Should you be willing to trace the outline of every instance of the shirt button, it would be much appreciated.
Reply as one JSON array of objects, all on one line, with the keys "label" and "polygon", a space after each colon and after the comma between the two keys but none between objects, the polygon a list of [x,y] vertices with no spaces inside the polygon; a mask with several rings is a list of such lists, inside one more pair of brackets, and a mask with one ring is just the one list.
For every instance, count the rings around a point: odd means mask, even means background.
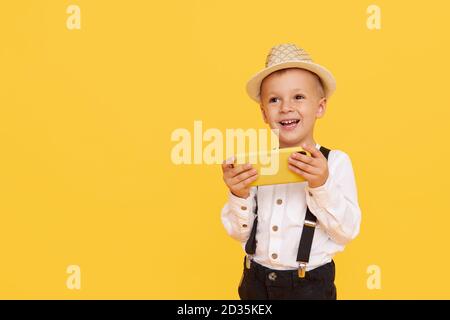
[{"label": "shirt button", "polygon": [[274,281],[276,280],[277,276],[278,275],[274,272],[272,272],[268,274],[268,276],[269,280]]},{"label": "shirt button", "polygon": [[281,200],[283,199],[277,199],[276,203],[279,205],[281,205],[283,201]]},{"label": "shirt button", "polygon": [[278,226],[274,225],[272,228],[273,231],[277,231],[278,230]]},{"label": "shirt button", "polygon": [[247,210],[247,207],[246,206],[241,206],[241,210],[245,210],[243,211]]},{"label": "shirt button", "polygon": [[275,253],[274,253],[271,255],[272,259],[277,259],[278,255]]},{"label": "shirt button", "polygon": [[309,196],[311,196],[312,198],[313,195],[309,190]]},{"label": "shirt button", "polygon": [[243,224],[242,227],[245,228],[247,227],[247,224]]}]

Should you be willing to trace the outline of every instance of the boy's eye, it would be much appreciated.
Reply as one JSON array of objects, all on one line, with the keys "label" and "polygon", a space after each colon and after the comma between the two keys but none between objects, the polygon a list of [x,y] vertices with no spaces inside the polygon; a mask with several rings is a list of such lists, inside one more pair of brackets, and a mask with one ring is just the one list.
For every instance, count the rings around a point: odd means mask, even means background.
[{"label": "boy's eye", "polygon": [[300,100],[306,98],[302,95],[297,95],[296,94],[295,99]]},{"label": "boy's eye", "polygon": [[273,103],[277,102],[278,97],[277,99],[277,97],[274,97],[269,99],[269,103]]}]

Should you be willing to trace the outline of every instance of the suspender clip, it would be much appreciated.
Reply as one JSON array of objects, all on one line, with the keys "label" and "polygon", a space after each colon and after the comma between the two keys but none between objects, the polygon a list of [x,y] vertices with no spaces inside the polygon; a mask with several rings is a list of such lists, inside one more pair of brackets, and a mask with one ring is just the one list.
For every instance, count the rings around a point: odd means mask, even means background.
[{"label": "suspender clip", "polygon": [[250,269],[251,267],[251,261],[249,257],[248,256],[247,254],[245,257],[245,265],[247,269]]},{"label": "suspender clip", "polygon": [[305,220],[304,223],[304,225],[310,227],[314,227],[312,228],[316,227],[316,225],[317,223],[313,221],[307,220]]},{"label": "suspender clip", "polygon": [[300,278],[304,278],[305,276],[307,263],[305,262],[300,262],[298,270],[298,277]]}]

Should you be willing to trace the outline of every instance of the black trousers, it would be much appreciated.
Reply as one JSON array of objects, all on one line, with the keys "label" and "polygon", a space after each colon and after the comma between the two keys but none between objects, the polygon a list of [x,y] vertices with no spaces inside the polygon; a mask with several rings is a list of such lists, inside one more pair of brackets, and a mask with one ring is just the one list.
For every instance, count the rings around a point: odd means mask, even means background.
[{"label": "black trousers", "polygon": [[244,270],[238,290],[241,300],[336,300],[337,296],[335,282],[335,265],[333,261],[306,273],[305,278],[299,278],[297,270],[289,270],[285,271],[275,270],[265,267],[252,261],[250,269],[246,268],[244,258]]}]

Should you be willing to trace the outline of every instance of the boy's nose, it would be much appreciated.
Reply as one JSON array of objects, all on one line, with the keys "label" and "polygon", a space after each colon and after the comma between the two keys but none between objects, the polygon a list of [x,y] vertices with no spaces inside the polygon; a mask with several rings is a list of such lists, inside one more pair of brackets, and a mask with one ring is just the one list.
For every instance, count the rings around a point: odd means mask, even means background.
[{"label": "boy's nose", "polygon": [[283,112],[288,112],[293,110],[293,108],[291,104],[286,102],[285,102],[281,104],[281,108],[280,111]]}]

